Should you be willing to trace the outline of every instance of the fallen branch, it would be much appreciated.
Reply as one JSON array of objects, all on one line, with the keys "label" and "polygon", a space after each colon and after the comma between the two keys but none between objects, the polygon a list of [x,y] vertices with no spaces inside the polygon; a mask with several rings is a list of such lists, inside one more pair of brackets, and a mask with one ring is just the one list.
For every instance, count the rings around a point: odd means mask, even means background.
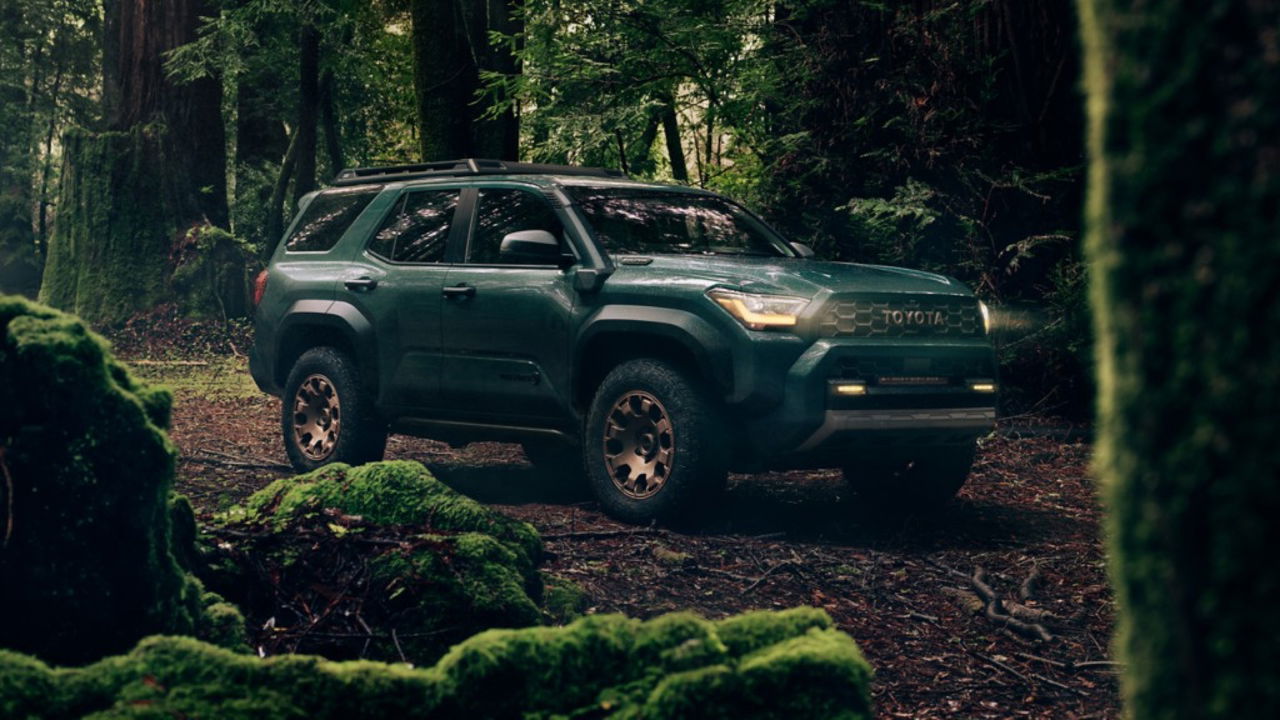
[{"label": "fallen branch", "polygon": [[744,595],[752,591],[777,570],[792,565],[791,561],[783,561],[774,565],[768,569],[753,582],[748,586],[739,593]]},{"label": "fallen branch", "polygon": [[635,529],[604,531],[582,531],[559,533],[546,533],[540,535],[543,540],[578,540],[599,539],[612,537],[646,535],[666,536],[667,531],[657,528],[635,528]]},{"label": "fallen branch", "polygon": [[1037,639],[1046,642],[1051,641],[1053,637],[1044,626],[1038,623],[1024,621],[1010,615],[996,593],[985,581],[986,574],[983,568],[977,566],[970,580],[971,584],[985,602],[984,613],[987,618],[998,625],[1007,628],[1025,636]]},{"label": "fallen branch", "polygon": [[1095,661],[1072,662],[1067,665],[1067,669],[1073,672],[1077,670],[1096,668],[1125,668],[1124,662],[1105,660]]}]

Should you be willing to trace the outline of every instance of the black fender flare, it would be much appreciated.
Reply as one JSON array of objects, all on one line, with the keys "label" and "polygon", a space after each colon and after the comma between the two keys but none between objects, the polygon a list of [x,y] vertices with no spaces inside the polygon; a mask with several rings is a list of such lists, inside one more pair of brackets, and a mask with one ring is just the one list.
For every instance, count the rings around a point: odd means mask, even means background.
[{"label": "black fender flare", "polygon": [[572,359],[573,377],[580,377],[579,371],[589,359],[586,354],[593,340],[604,334],[621,333],[654,335],[675,342],[693,357],[702,375],[713,382],[718,394],[727,395],[733,387],[733,367],[731,350],[722,333],[709,322],[688,311],[672,308],[632,305],[610,305],[601,309],[583,323],[576,337]]},{"label": "black fender flare", "polygon": [[295,342],[294,338],[310,329],[322,328],[328,331],[335,331],[346,341],[360,366],[363,383],[375,392],[378,384],[378,352],[372,324],[358,308],[346,301],[322,300],[299,300],[293,304],[285,314],[278,329],[275,351],[276,362],[275,377],[281,386],[290,369],[284,366],[288,359],[288,345]]}]

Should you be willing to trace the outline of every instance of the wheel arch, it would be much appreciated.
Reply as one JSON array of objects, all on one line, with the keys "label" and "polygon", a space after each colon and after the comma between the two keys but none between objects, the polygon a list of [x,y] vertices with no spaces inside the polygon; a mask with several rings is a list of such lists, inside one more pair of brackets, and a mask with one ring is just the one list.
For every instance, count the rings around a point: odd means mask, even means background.
[{"label": "wheel arch", "polygon": [[372,326],[360,311],[349,303],[339,301],[318,306],[304,301],[295,305],[287,314],[279,329],[273,375],[278,386],[283,387],[290,371],[299,357],[311,348],[329,346],[345,353],[355,361],[360,370],[361,385],[376,393],[378,383],[377,352]]},{"label": "wheel arch", "polygon": [[638,306],[611,306],[602,310],[585,325],[577,341],[573,360],[574,374],[573,403],[578,410],[584,411],[596,389],[611,369],[628,360],[640,358],[660,359],[686,369],[712,384],[714,394],[724,397],[732,391],[732,363],[728,348],[716,329],[704,320],[691,313],[675,309]]}]

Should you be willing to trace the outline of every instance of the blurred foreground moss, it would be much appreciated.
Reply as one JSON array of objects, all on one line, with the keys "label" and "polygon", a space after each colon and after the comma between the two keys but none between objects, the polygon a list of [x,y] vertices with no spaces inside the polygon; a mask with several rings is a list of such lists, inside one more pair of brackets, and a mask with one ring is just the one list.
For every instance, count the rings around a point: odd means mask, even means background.
[{"label": "blurred foreground moss", "polygon": [[[0,651],[0,716],[8,718],[172,718],[252,717],[261,719],[427,717],[508,718],[723,718],[854,719],[871,717],[869,690],[871,671],[852,639],[833,629],[830,618],[819,609],[800,608],[779,612],[757,612],[713,623],[682,612],[642,622],[614,615],[585,617],[565,627],[486,631],[456,646],[433,667],[422,669],[364,661],[334,662],[310,656],[281,656],[264,659],[236,654],[189,638],[155,637],[144,640],[132,652],[77,669],[54,668],[17,653]],[[736,638],[732,646],[721,639],[722,630]]]}]

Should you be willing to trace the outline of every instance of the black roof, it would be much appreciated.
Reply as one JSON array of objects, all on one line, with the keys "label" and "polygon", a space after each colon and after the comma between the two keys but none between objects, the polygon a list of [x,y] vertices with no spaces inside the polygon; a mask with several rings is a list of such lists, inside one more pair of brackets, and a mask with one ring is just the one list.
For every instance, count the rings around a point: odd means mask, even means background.
[{"label": "black roof", "polygon": [[491,159],[470,159],[465,159],[376,167],[352,168],[341,170],[332,182],[332,186],[347,186],[371,183],[382,183],[433,177],[534,174],[588,176],[614,178],[627,177],[621,171],[611,169],[565,165],[513,162]]}]

